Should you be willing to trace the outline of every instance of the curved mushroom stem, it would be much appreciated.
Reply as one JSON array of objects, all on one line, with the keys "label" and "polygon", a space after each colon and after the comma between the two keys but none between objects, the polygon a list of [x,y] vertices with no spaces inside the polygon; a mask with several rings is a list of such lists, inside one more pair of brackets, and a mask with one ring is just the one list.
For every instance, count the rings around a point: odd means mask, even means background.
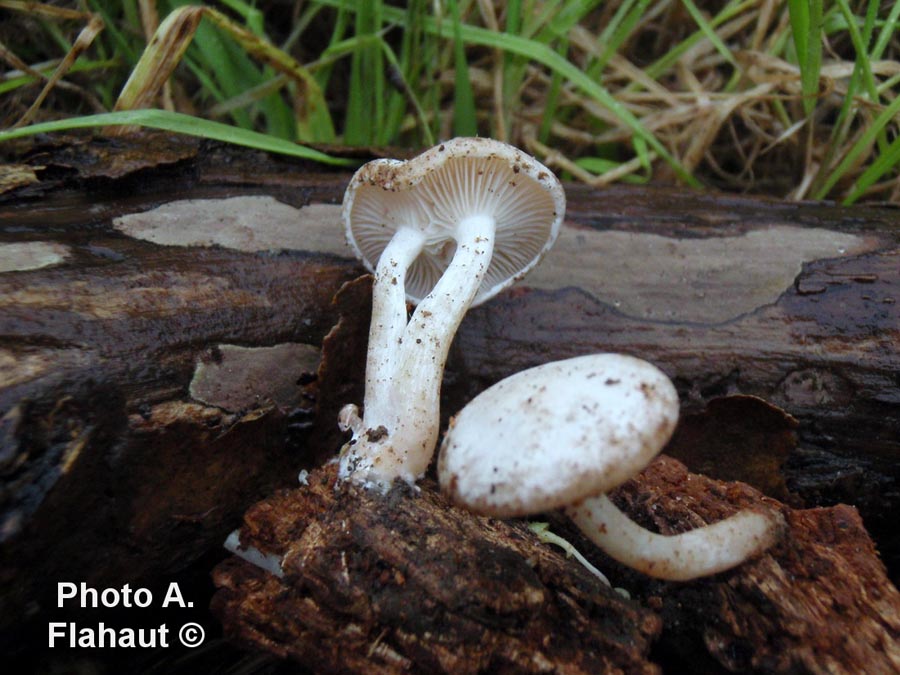
[{"label": "curved mushroom stem", "polygon": [[391,393],[407,320],[405,284],[407,271],[425,246],[425,234],[412,228],[402,228],[397,231],[383,252],[376,267],[373,294],[372,320],[370,326],[366,370],[364,417],[374,429],[382,423],[377,421],[385,418],[393,406]]},{"label": "curved mushroom stem", "polygon": [[437,441],[439,429],[439,400],[442,378],[450,346],[457,330],[480,286],[491,260],[495,238],[495,220],[488,216],[473,216],[463,220],[457,228],[457,247],[451,262],[433,289],[418,305],[405,331],[397,376],[406,385],[400,388],[404,403],[401,408],[404,412],[398,423],[403,432],[403,446],[394,446],[404,453],[405,469],[414,479],[424,473],[430,463]]},{"label": "curved mushroom stem", "polygon": [[[452,339],[466,311],[474,299],[491,259],[495,237],[495,220],[490,216],[476,215],[464,219],[457,227],[457,246],[453,258],[435,287],[419,304],[408,324],[405,320],[405,296],[402,328],[398,330],[399,315],[396,311],[376,328],[374,308],[366,376],[366,394],[362,423],[353,417],[353,411],[345,409],[343,426],[361,430],[345,448],[341,460],[341,476],[387,488],[396,476],[412,483],[425,472],[431,459],[439,433],[439,398],[442,375]],[[402,274],[390,275],[385,271],[385,286],[399,286],[402,295],[405,267]],[[385,266],[386,270],[398,270],[403,265],[398,255],[397,265]],[[389,341],[393,348],[384,350],[384,341]],[[383,270],[380,259],[376,275]],[[373,343],[373,334],[379,342]]]},{"label": "curved mushroom stem", "polygon": [[667,580],[685,581],[727,570],[762,552],[776,542],[785,524],[780,514],[773,513],[769,515],[754,511],[743,511],[716,523],[675,535],[667,536],[650,532],[631,520],[603,494],[566,508],[566,512],[587,537],[614,559],[649,576]]}]

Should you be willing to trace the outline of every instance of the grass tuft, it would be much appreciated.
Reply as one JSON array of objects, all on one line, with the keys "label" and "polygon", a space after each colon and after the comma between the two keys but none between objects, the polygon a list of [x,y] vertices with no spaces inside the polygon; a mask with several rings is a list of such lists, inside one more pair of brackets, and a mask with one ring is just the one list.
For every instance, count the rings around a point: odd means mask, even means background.
[{"label": "grass tuft", "polygon": [[52,119],[53,129],[93,126],[103,120],[135,119],[279,151],[308,152],[303,143],[421,147],[455,134],[494,136],[528,149],[567,177],[598,185],[615,181],[680,183],[797,199],[900,200],[900,32],[900,4],[883,0],[723,0],[374,0],[360,3],[353,0],[226,0],[207,4],[177,0],[84,0],[84,11],[21,0],[0,0],[17,29],[0,33],[0,55],[9,68],[0,81],[1,140],[47,128],[30,122]]}]

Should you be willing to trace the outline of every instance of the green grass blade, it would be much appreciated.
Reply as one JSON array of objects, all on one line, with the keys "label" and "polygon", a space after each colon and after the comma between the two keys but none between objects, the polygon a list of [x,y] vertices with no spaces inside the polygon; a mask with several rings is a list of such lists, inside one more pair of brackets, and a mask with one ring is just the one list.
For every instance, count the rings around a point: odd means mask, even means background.
[{"label": "green grass blade", "polygon": [[[527,39],[532,39],[536,37],[552,19],[558,11],[563,0],[546,0],[545,2],[536,6],[532,5],[528,8],[535,11],[525,10],[525,20],[522,28],[518,35]],[[549,42],[553,36],[548,37],[538,37],[539,41]]]},{"label": "green grass blade", "polygon": [[69,51],[72,47],[72,42],[62,29],[54,22],[46,20],[42,18],[36,18],[42,28],[52,39],[63,52]]},{"label": "green grass blade", "polygon": [[478,132],[476,111],[473,91],[471,85],[466,57],[462,31],[462,23],[458,0],[449,0],[452,25],[452,35],[454,51],[455,79],[453,125],[454,133],[458,136],[476,136]]},{"label": "green grass blade", "polygon": [[[370,127],[367,123],[367,103],[365,99],[363,65],[365,58],[365,48],[360,40],[353,40],[352,44],[349,80],[349,90],[347,94],[347,107],[344,121],[343,142],[348,145],[363,146],[369,141],[367,131]],[[355,29],[356,37],[360,39],[367,16],[365,10],[356,13],[356,24]],[[369,6],[364,2],[363,7]]]},{"label": "green grass blade", "polygon": [[[292,140],[298,136],[293,111],[279,94],[275,94],[254,100],[254,107],[260,111],[264,118],[264,128],[266,133],[279,137]],[[249,32],[264,42],[269,41],[265,32],[263,12],[241,0],[221,0],[223,4],[243,18]],[[261,69],[256,68],[251,62],[247,61],[244,66],[249,76],[243,95],[250,100],[254,98],[251,92],[260,90],[276,77],[272,68],[267,66]]]},{"label": "green grass blade", "polygon": [[386,88],[385,67],[383,51],[380,47],[383,27],[383,7],[382,0],[369,0],[373,10],[371,33],[378,38],[370,52],[368,71],[371,78],[372,96],[374,115],[374,125],[370,135],[373,142],[379,143],[380,133],[386,122],[385,108],[386,96]]},{"label": "green grass blade", "polygon": [[380,40],[383,50],[392,70],[390,79],[394,87],[389,99],[386,112],[387,118],[379,138],[379,144],[384,145],[398,141],[409,104],[413,106],[418,122],[419,142],[423,141],[428,145],[434,145],[434,137],[419,96],[410,83],[419,82],[426,56],[427,47],[421,27],[421,18],[428,9],[426,4],[427,0],[411,0],[406,6],[406,28],[402,33],[399,59],[386,41]]},{"label": "green grass blade", "polygon": [[556,39],[567,38],[569,31],[580,22],[599,4],[601,0],[569,0],[562,4],[551,20],[546,24],[546,28],[535,37],[540,42],[549,43]]},{"label": "green grass blade", "polygon": [[[349,23],[350,13],[343,10],[339,10],[334,19],[329,40],[329,46],[342,41],[349,28]],[[316,69],[313,75],[318,86],[321,91],[326,91],[333,71],[333,64],[325,64],[324,66]]]},{"label": "green grass blade", "polygon": [[469,42],[486,46],[493,46],[534,60],[556,72],[608,109],[636,136],[641,138],[670,164],[680,178],[690,184],[699,187],[699,182],[685,170],[652,133],[648,131],[634,115],[619,101],[610,94],[601,84],[587,76],[582,70],[546,45],[510,35],[498,34],[476,27],[466,26],[462,36]]},{"label": "green grass blade", "polygon": [[[395,71],[400,79],[399,84],[412,107],[429,145],[433,144],[433,138],[428,128],[426,116],[419,100],[406,81],[402,74],[402,67],[391,47],[380,35],[364,35],[350,38],[331,45],[322,54],[320,59],[315,64],[307,66],[312,70],[320,64],[324,66],[349,54],[353,54],[363,45],[369,46],[374,45],[380,49],[388,63]],[[379,144],[384,145],[388,144],[393,136],[389,135],[383,138],[379,135],[376,140]],[[404,106],[407,100],[403,100]]]},{"label": "green grass blade", "polygon": [[808,47],[810,40],[810,10],[809,3],[804,0],[788,0],[789,17],[791,24],[791,34],[793,38],[797,58],[801,65],[801,70],[804,66],[802,65],[808,54]]},{"label": "green grass blade", "polygon": [[[620,167],[622,163],[599,157],[580,157],[575,162],[576,165],[584,169],[594,175],[599,176],[616,169]],[[623,182],[635,184],[645,184],[649,182],[648,178],[643,176],[632,174],[625,174],[621,179]]]},{"label": "green grass blade", "polygon": [[220,0],[221,3],[226,6],[244,19],[249,30],[259,37],[265,38],[264,23],[264,16],[262,12],[256,8],[240,0]]},{"label": "green grass blade", "polygon": [[[121,65],[118,61],[114,60],[91,61],[80,58],[68,72],[70,74],[100,70],[113,69]],[[18,88],[34,84],[39,79],[30,75],[23,75],[4,80],[0,78],[0,95],[5,94]],[[41,69],[40,72],[49,77],[55,69],[55,65]]]},{"label": "green grass blade", "polygon": [[811,116],[817,102],[821,67],[823,11],[822,0],[789,0],[788,3],[795,47],[801,75],[801,87],[803,95],[803,105],[806,116]]},{"label": "green grass blade", "polygon": [[650,152],[645,141],[639,137],[635,139],[635,147],[636,155],[639,160],[641,165],[646,171],[648,176],[650,175],[651,167],[651,163]]},{"label": "green grass blade", "polygon": [[[438,82],[444,66],[448,61],[441,42],[433,31],[428,31],[428,25],[434,22],[435,18],[432,13],[436,15],[438,22],[442,19],[443,11],[441,3],[436,3],[432,0],[419,0],[416,16],[416,27],[420,32],[423,41],[422,70],[421,76],[424,82],[429,83]],[[440,138],[442,122],[440,113],[441,101],[441,94],[440,87],[426,85],[425,97],[427,109],[431,111],[430,122],[431,131],[435,138]],[[405,30],[410,27],[402,22],[397,22]],[[392,10],[388,10],[388,21],[395,21],[389,17]]]},{"label": "green grass blade", "polygon": [[871,70],[868,54],[868,50],[859,31],[856,20],[846,0],[837,0],[837,4],[847,23],[847,29],[856,53],[855,65],[860,68],[863,82],[870,99],[874,103],[878,103],[879,98],[874,77]]},{"label": "green grass blade", "polygon": [[588,69],[589,75],[593,78],[599,78],[608,61],[620,48],[630,36],[644,14],[648,6],[652,0],[625,0],[619,7],[607,26],[603,30],[598,37],[598,43],[605,46],[599,58],[593,60]]},{"label": "green grass blade", "polygon": [[879,34],[871,54],[872,60],[878,60],[882,58],[884,51],[893,37],[895,36],[898,29],[898,22],[900,22],[900,3],[895,2],[891,8],[888,17],[883,26]]},{"label": "green grass blade", "polygon": [[[512,126],[513,102],[519,99],[518,93],[523,81],[525,70],[525,64],[523,59],[507,53],[502,53],[502,127],[508,133]],[[507,34],[518,35],[522,29],[523,8],[521,0],[507,0],[504,30]],[[559,94],[553,90],[558,89],[559,76],[555,76],[548,97],[548,108]],[[549,122],[545,117],[539,135],[543,134],[545,124],[549,130]]]},{"label": "green grass blade", "polygon": [[[302,108],[295,121],[298,137],[304,141],[333,142],[334,130],[328,107],[321,88],[313,76],[291,56],[276,47],[266,39],[237,24],[221,12],[205,6],[182,6],[167,16],[158,29],[153,43],[145,50],[119,100],[130,98],[126,95],[132,88],[140,90],[142,82],[153,76],[162,77],[156,62],[164,52],[157,43],[157,37],[166,35],[166,28],[179,18],[203,16],[194,36],[195,57],[209,72],[213,72],[225,98],[232,98],[265,82],[266,76],[252,61],[251,56],[292,79],[302,91]],[[288,107],[277,95],[264,103],[274,130],[287,121]],[[253,119],[238,109],[233,114],[247,128],[253,126]],[[124,104],[116,106],[122,110],[142,106]],[[169,58],[169,66],[174,67],[175,58]],[[177,34],[171,40],[177,43],[181,36]],[[187,43],[179,46],[183,54]]]},{"label": "green grass blade", "polygon": [[[119,23],[112,18],[104,5],[96,0],[89,0],[88,7],[103,18],[105,26],[105,33],[112,41],[115,47],[115,55],[119,57],[130,66],[137,62],[138,52],[134,41],[128,39],[124,31],[119,28]],[[139,28],[139,24],[132,24],[130,27],[134,29]]]},{"label": "green grass blade", "polygon": [[[428,145],[434,145],[434,139],[428,126],[427,118],[419,100],[403,74],[404,70],[390,46],[385,40],[379,37],[379,42],[385,57],[398,79],[398,85],[403,93],[392,97],[392,101],[396,100],[402,102],[406,99],[412,105],[422,133]],[[387,145],[395,135],[395,128],[386,128],[384,133],[378,137],[378,144]]]},{"label": "green grass blade", "polygon": [[[557,118],[557,114],[558,106],[563,80],[562,76],[557,72],[552,72],[550,86],[547,93],[540,127],[538,133],[538,138],[543,145],[548,142],[552,128],[553,123]],[[569,44],[567,40],[561,40],[557,47],[557,52],[561,55],[565,55]]]},{"label": "green grass blade", "polygon": [[844,203],[851,204],[860,198],[866,191],[870,187],[889,172],[896,169],[900,163],[900,138],[896,138],[863,173],[857,180],[850,195],[845,199]]},{"label": "green grass blade", "polygon": [[[644,68],[645,75],[653,79],[658,79],[671,69],[679,59],[699,42],[708,36],[699,28],[696,32],[671,49],[661,58]],[[747,10],[755,7],[758,3],[754,0],[734,0],[726,5],[716,16],[706,22],[709,28],[713,30]]]},{"label": "green grass blade", "polygon": [[505,31],[510,34],[517,34],[520,32],[522,23],[522,4],[521,0],[507,0],[506,7],[506,16]]},{"label": "green grass blade", "polygon": [[221,103],[228,99],[217,83],[204,67],[204,66],[196,61],[189,52],[183,58],[183,63],[191,72],[201,85],[201,100],[206,101],[211,98]]},{"label": "green grass blade", "polygon": [[[205,68],[219,83],[227,98],[234,98],[262,84],[266,78],[263,71],[251,60],[243,46],[214,22],[210,21],[212,15],[204,15],[204,19],[199,26],[194,39],[194,45],[201,55]],[[253,111],[237,109],[230,114],[239,126],[250,129],[256,126]],[[269,132],[275,131],[271,126],[271,119],[276,113],[264,106],[260,107],[266,123],[262,126]],[[269,106],[273,105],[270,98]]]},{"label": "green grass blade", "polygon": [[863,151],[872,146],[876,139],[900,112],[900,96],[898,96],[871,122],[864,132],[847,152],[840,163],[831,173],[815,196],[815,198],[822,198],[827,195],[834,186],[850,169],[860,156]]},{"label": "green grass blade", "polygon": [[[535,61],[556,72],[613,113],[634,135],[641,138],[665,161],[669,164],[680,179],[693,186],[700,187],[700,182],[684,169],[659,140],[643,126],[638,118],[616,99],[599,83],[592,79],[582,70],[545,44],[504,33],[499,33],[478,27],[458,24],[462,39],[467,43],[496,48]],[[424,23],[425,30],[441,37],[452,39],[455,28],[428,18]],[[388,21],[402,25],[404,17],[402,10],[385,6],[385,17]],[[356,6],[348,0],[318,0],[324,4],[352,11]]]},{"label": "green grass blade", "polygon": [[384,121],[384,72],[382,54],[375,39],[380,34],[382,17],[380,2],[370,1],[360,4],[355,16],[354,35],[359,39],[352,43],[349,87],[343,139],[348,145],[367,145],[375,142],[381,125]]},{"label": "green grass blade", "polygon": [[31,135],[85,128],[100,128],[108,126],[137,126],[190,135],[276,153],[288,155],[331,165],[350,167],[359,163],[352,160],[333,157],[316,150],[264,134],[179,113],[153,109],[120,111],[41,123],[0,132],[0,143]]},{"label": "green grass blade", "polygon": [[[871,39],[876,21],[878,0],[870,0],[864,27],[864,34],[860,34],[856,25],[856,19],[845,3],[840,3],[835,14],[836,19],[828,23],[835,24],[838,19],[841,26],[834,26],[833,30],[841,30],[849,33],[856,52],[856,58],[853,71],[847,85],[847,92],[833,126],[825,154],[821,162],[821,168],[810,185],[810,194],[817,199],[825,198],[833,185],[839,181],[845,171],[849,169],[849,164],[832,168],[835,157],[845,146],[845,142],[857,113],[858,108],[857,99],[863,86],[868,90],[868,98],[876,102],[880,100],[881,95],[872,73],[867,52],[865,46]],[[888,141],[883,127],[876,136],[876,141],[881,152],[886,152]],[[873,51],[877,51],[877,44]]]},{"label": "green grass blade", "polygon": [[737,63],[731,52],[723,42],[710,24],[697,7],[692,0],[680,0],[699,28],[716,50],[728,63],[737,68]]}]

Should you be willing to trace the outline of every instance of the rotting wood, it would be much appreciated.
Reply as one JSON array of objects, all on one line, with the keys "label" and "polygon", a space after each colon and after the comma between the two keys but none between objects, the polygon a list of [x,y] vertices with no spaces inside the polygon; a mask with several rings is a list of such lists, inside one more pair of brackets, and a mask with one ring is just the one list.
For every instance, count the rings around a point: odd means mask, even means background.
[{"label": "rotting wood", "polygon": [[[894,672],[900,669],[900,592],[890,583],[855,510],[846,506],[795,511],[782,506],[789,530],[771,551],[731,571],[686,583],[665,583],[615,565],[582,539],[581,548],[635,601],[627,601],[582,569],[562,564],[565,557],[540,544],[522,522],[479,518],[451,505],[427,482],[417,492],[398,482],[387,495],[346,485],[335,488],[333,466],[310,475],[309,484],[267,499],[249,510],[240,533],[240,544],[280,560],[283,578],[235,557],[221,564],[213,575],[219,589],[212,606],[232,639],[305,665],[320,673],[655,672],[656,665],[693,672],[839,673]],[[742,508],[760,507],[765,498],[744,484],[716,481],[688,472],[679,462],[662,456],[637,478],[615,492],[615,498],[631,517],[666,534],[721,520]],[[657,638],[656,654],[669,655],[660,663],[648,655],[649,642]]]},{"label": "rotting wood", "polygon": [[[453,552],[481,537],[496,544],[495,529],[486,532],[476,525],[493,524],[450,507],[425,483],[420,494],[398,487],[386,498],[352,489],[334,490],[333,469],[311,476],[309,488],[300,488],[253,506],[241,532],[241,542],[284,560],[286,579],[277,579],[244,562],[227,561],[215,572],[220,594],[213,601],[229,635],[258,649],[313,665],[322,672],[380,669],[379,672],[491,672],[509,665],[508,634],[485,636],[478,649],[461,637],[445,641],[424,630],[418,612],[446,619],[447,635],[455,635],[457,617],[445,597],[419,584],[399,616],[385,598],[400,592],[390,581],[417,575],[475,585],[491,583],[495,596],[503,598],[517,590],[515,585],[461,568],[458,557],[439,552],[446,545]],[[890,581],[855,508],[844,506],[796,510],[782,505],[789,531],[769,553],[728,572],[684,584],[655,581],[618,564],[593,548],[562,516],[551,515],[553,525],[664,623],[650,660],[664,668],[692,672],[846,673],[895,671],[900,667],[900,594]],[[760,483],[771,493],[796,501],[780,477],[779,467],[797,446],[797,422],[783,411],[752,396],[719,397],[704,412],[687,415],[668,449],[702,465],[716,465],[715,454],[736,454],[729,466],[717,470]],[[690,473],[677,460],[662,456],[645,471],[613,494],[620,507],[648,529],[674,534],[764,503],[774,504],[743,483],[729,483]],[[326,338],[319,382],[334,391],[350,369],[361,367],[352,356],[365,341],[366,316],[347,312],[369,298],[369,279],[365,277],[344,288],[336,300],[342,316],[339,326]],[[458,541],[429,527],[435,517],[432,509],[441,510],[440,521],[467,522],[472,529]],[[619,668],[632,672],[619,658],[605,665],[555,662],[555,668]],[[596,654],[599,647],[593,633],[575,633],[582,642],[576,653]],[[319,404],[333,413],[339,402],[362,392],[344,391],[333,400],[323,396]],[[557,625],[546,633],[554,640],[574,639]],[[521,607],[517,625],[535,620]],[[620,637],[633,622],[615,622]],[[353,560],[353,578],[339,560]],[[382,650],[374,659],[370,646],[376,641]],[[329,628],[351,626],[351,636]],[[530,672],[524,664],[514,665],[514,672]],[[642,643],[643,635],[633,634],[633,644]],[[533,546],[531,533],[519,532]]]},{"label": "rotting wood", "polygon": [[[840,506],[799,510],[782,507],[790,530],[769,552],[735,570],[685,584],[666,583],[649,579],[618,564],[598,552],[594,561],[645,605],[656,607],[665,620],[658,650],[677,671],[679,662],[685,672],[713,672],[820,673],[897,672],[900,668],[900,593],[887,578],[884,568],[855,508]],[[720,519],[758,502],[759,494],[744,484],[722,482],[688,472],[681,463],[662,455],[641,474],[613,494],[619,506],[642,525],[668,535]],[[578,542],[581,535],[559,522],[559,529]]]},{"label": "rotting wood", "polygon": [[[0,243],[47,242],[66,254],[65,260],[47,268],[0,273],[0,469],[3,475],[1,578],[17,580],[0,599],[1,615],[14,622],[29,602],[32,610],[51,606],[53,580],[67,576],[103,585],[153,579],[185,567],[219,545],[244,508],[276,487],[294,484],[298,468],[319,464],[339,447],[334,412],[344,402],[359,402],[368,307],[364,280],[346,288],[340,306],[354,318],[343,372],[318,383],[312,373],[298,373],[297,405],[224,410],[190,400],[190,384],[199,361],[215,362],[217,346],[268,347],[289,343],[319,346],[340,315],[331,297],[362,270],[343,249],[335,215],[348,176],[289,159],[194,141],[167,142],[153,161],[154,140],[117,139],[91,144],[44,144],[14,158],[38,178],[0,193]],[[746,462],[710,443],[697,468],[724,477],[737,464],[753,465],[744,478],[797,507],[847,502],[858,507],[893,575],[900,575],[900,461],[900,211],[893,207],[798,204],[652,188],[567,186],[569,209],[559,246],[529,281],[469,313],[451,352],[443,395],[444,418],[490,383],[530,365],[595,351],[625,351],[655,362],[676,380],[695,437],[715,439],[717,426],[741,416],[728,411],[730,397],[751,395],[778,406],[796,420],[796,427],[758,413],[783,453],[764,442],[739,445]],[[182,199],[212,199],[263,194],[305,212],[309,250],[268,251],[169,246],[131,238],[115,228],[112,219]]]},{"label": "rotting wood", "polygon": [[415,491],[400,483],[387,495],[352,487],[335,490],[333,466],[309,476],[309,486],[285,492],[252,507],[241,531],[241,543],[283,559],[283,579],[236,559],[224,562],[213,575],[220,590],[213,603],[231,638],[295,660],[319,673],[585,673],[659,673],[646,654],[661,625],[656,614],[622,597],[548,547],[540,545],[524,524],[475,517],[453,507],[429,485]]}]

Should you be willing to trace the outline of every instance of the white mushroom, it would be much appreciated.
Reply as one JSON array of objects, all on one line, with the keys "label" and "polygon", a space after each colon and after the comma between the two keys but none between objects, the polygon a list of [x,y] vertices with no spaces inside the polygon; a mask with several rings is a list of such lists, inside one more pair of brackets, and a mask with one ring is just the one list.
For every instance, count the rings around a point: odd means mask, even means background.
[{"label": "white mushroom", "polygon": [[561,507],[593,542],[615,559],[649,575],[668,580],[685,580],[730,569],[775,542],[782,525],[780,514],[743,511],[714,524],[669,537],[651,532],[629,519],[604,494],[642,470],[662,448],[675,429],[679,407],[676,389],[664,374],[646,361],[619,354],[598,354],[545,364],[516,374],[487,389],[469,403],[453,420],[444,439],[438,462],[438,475],[443,490],[456,502],[478,513],[499,517],[525,516]]},{"label": "white mushroom", "polygon": [[[364,165],[353,177],[344,197],[343,214],[349,243],[366,266],[374,271],[373,308],[367,360],[364,409],[362,420],[355,405],[346,406],[339,417],[342,428],[353,430],[353,437],[342,451],[340,476],[366,484],[389,485],[397,476],[411,483],[424,473],[430,461],[438,438],[440,385],[450,343],[467,309],[493,296],[529,271],[550,248],[557,235],[565,209],[564,189],[546,167],[510,145],[488,139],[458,138],[442,144],[409,161],[377,160]],[[406,299],[419,305],[408,322]]]}]

